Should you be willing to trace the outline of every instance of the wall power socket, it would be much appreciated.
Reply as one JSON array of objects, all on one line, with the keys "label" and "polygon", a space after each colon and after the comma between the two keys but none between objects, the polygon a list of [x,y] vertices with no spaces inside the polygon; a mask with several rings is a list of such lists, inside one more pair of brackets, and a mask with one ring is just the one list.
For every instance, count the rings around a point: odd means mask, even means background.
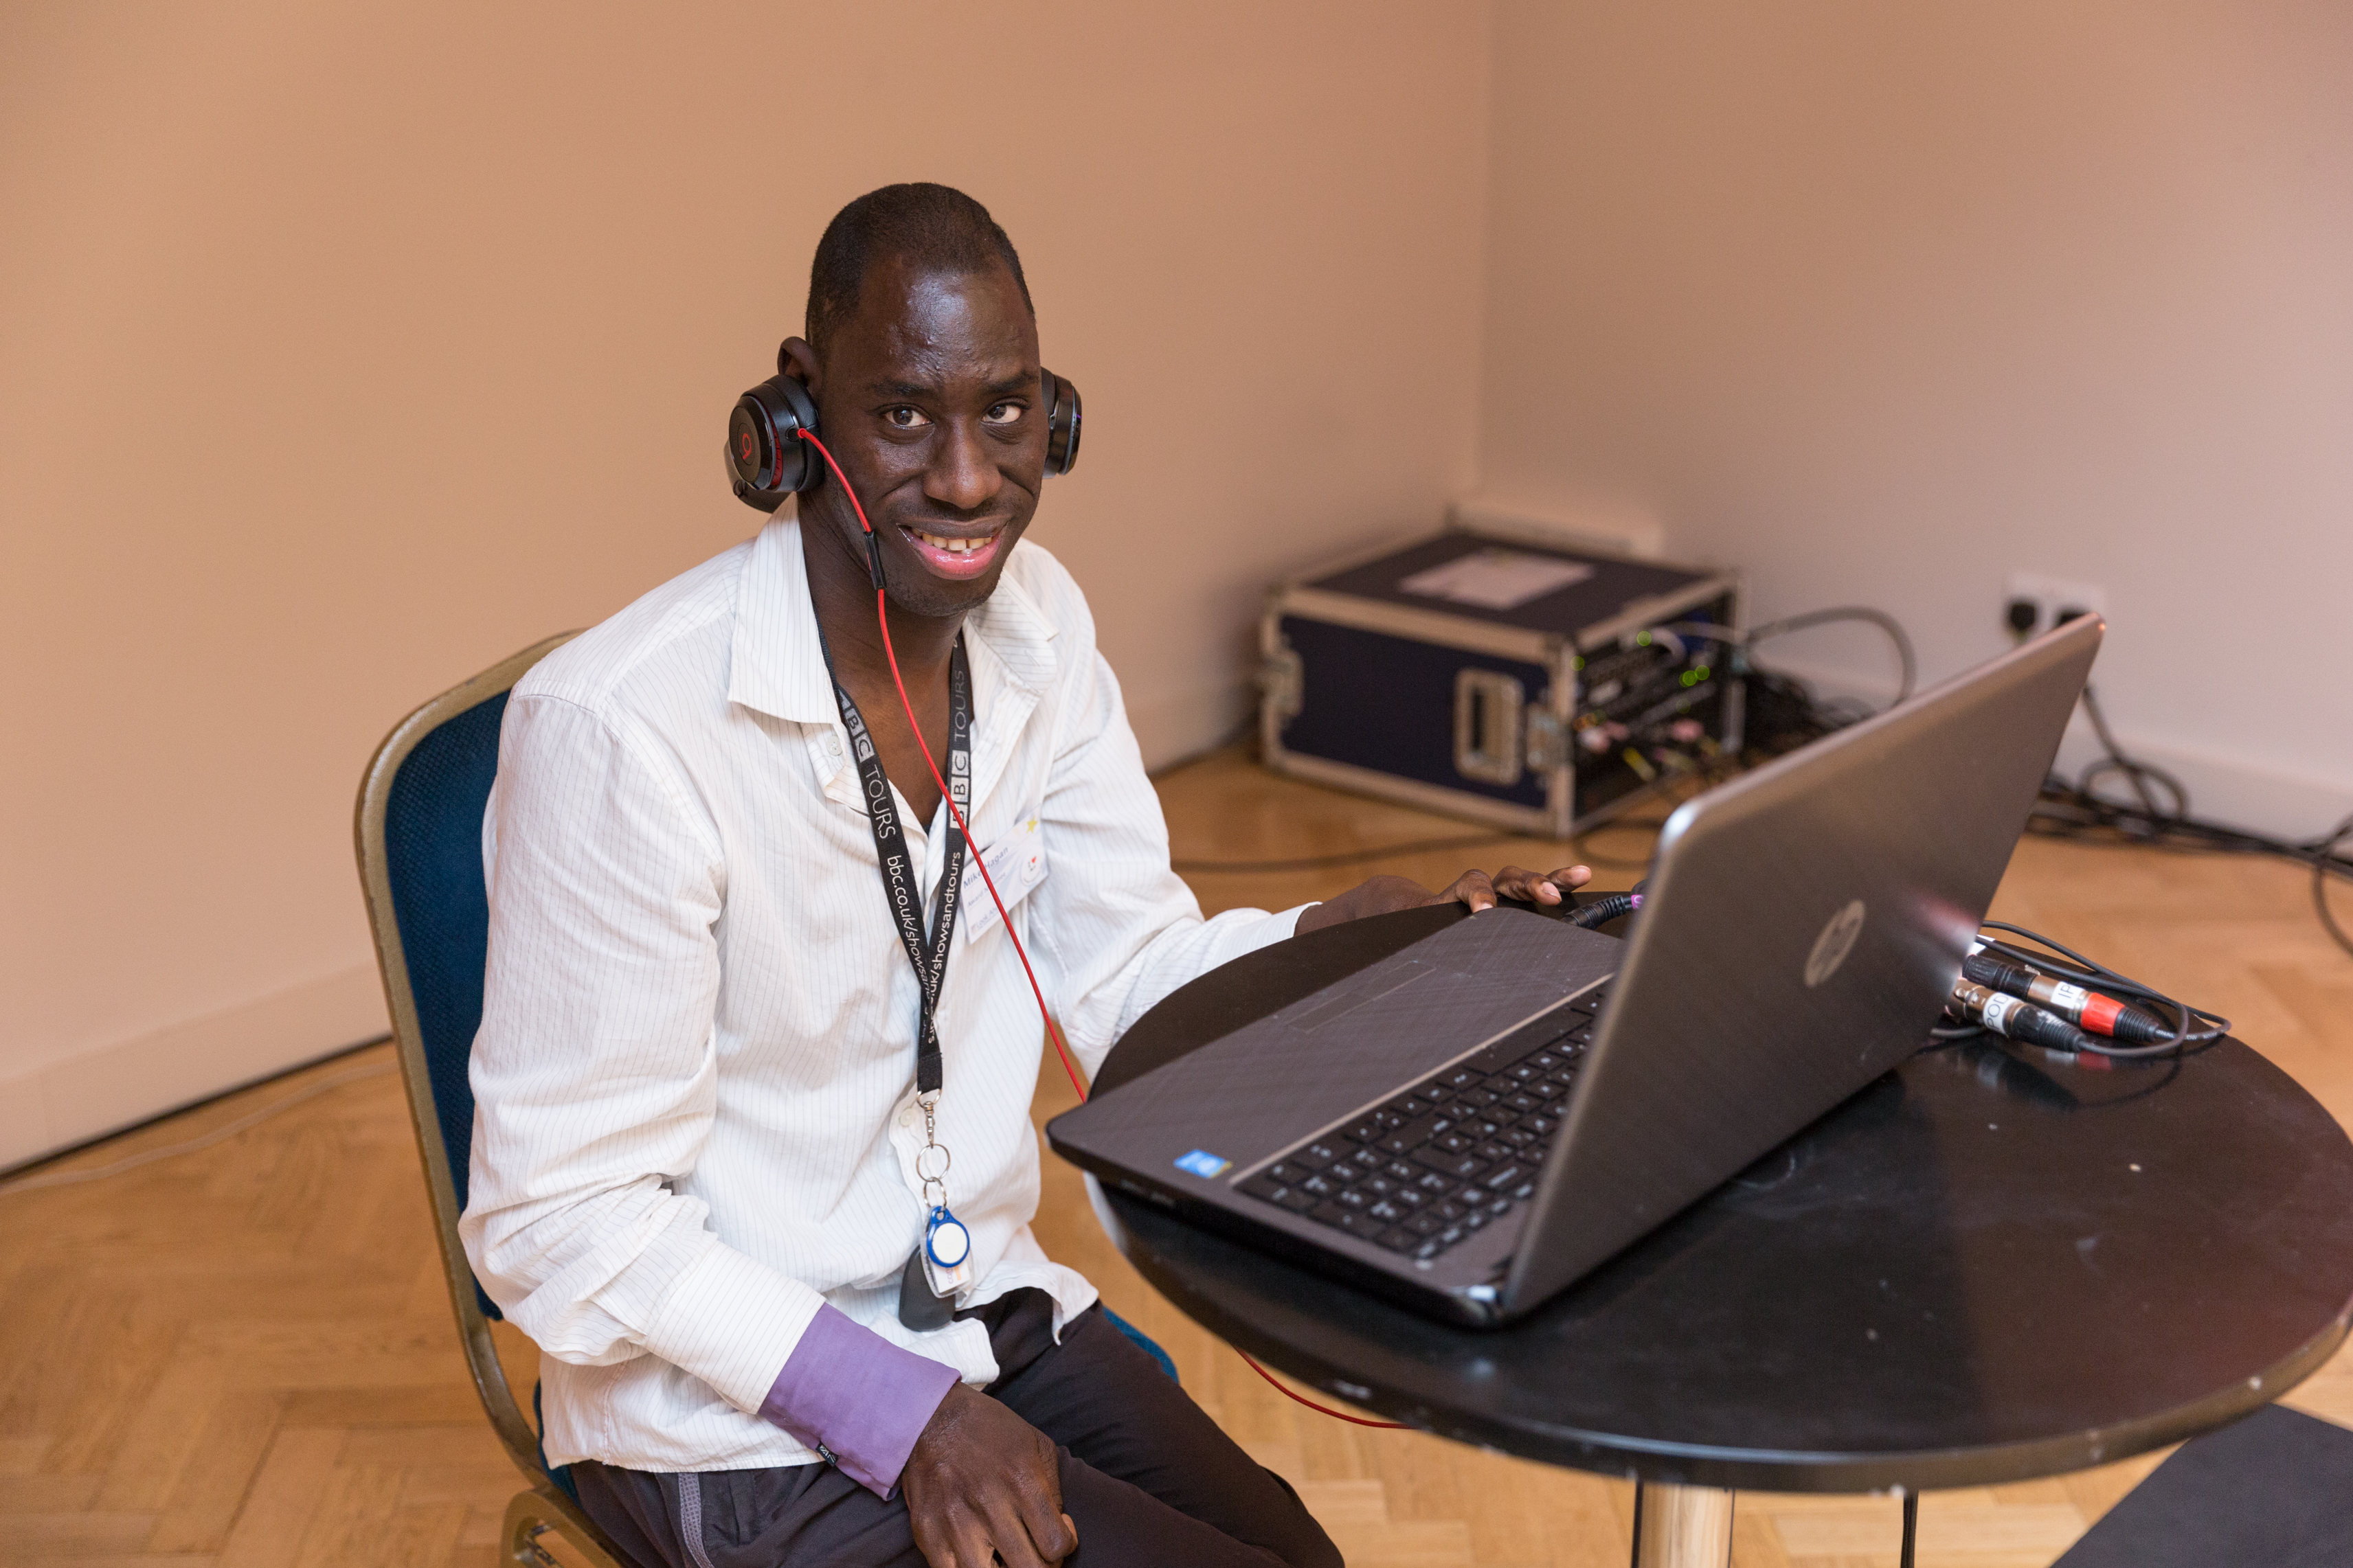
[{"label": "wall power socket", "polygon": [[2021,571],[2008,575],[2002,623],[2012,635],[2021,640],[2053,627],[2081,612],[2106,616],[2105,589],[2100,585],[2051,577]]}]

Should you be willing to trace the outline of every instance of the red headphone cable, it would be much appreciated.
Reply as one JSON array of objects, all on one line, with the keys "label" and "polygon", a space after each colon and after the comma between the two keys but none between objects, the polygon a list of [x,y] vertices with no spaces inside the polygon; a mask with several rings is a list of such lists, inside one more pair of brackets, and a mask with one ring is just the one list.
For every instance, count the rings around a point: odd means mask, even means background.
[{"label": "red headphone cable", "polygon": [[[1046,1004],[1022,943],[1016,932],[976,845],[972,857],[1008,934],[1012,941],[1048,1030],[1075,1091],[1082,1101],[1087,1098],[1087,1089]],[[946,784],[924,738],[897,664],[889,629],[884,589],[877,588],[877,615],[886,656],[903,708],[931,773],[959,830],[972,842],[970,829]],[[871,542],[874,532],[856,493],[828,447],[805,426],[795,433],[818,450],[846,493]]]},{"label": "red headphone cable", "polygon": [[[1044,1000],[1030,963],[982,857],[976,848],[972,857],[1024,970],[1047,1029],[1079,1099],[1084,1102],[1089,1092]],[[959,830],[972,842],[970,829],[947,786],[923,735],[898,666],[888,626],[886,593],[877,588],[877,615],[886,656],[904,710],[929,770]],[[1271,1386],[1301,1405],[1338,1420],[1363,1426],[1386,1429],[1408,1429],[1405,1424],[1373,1420],[1328,1408],[1289,1389],[1250,1356],[1237,1350],[1236,1353]],[[849,500],[870,542],[875,534],[859,499],[829,449],[805,426],[794,432],[818,450]]]}]

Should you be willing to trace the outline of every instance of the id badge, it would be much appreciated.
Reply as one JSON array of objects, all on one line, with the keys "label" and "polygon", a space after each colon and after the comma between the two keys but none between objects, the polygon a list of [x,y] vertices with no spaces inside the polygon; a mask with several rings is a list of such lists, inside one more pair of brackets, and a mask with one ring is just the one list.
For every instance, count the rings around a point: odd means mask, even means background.
[{"label": "id badge", "polygon": [[920,1249],[926,1281],[935,1297],[952,1298],[973,1282],[974,1273],[971,1262],[972,1245],[968,1230],[943,1204],[934,1208],[927,1222],[923,1244]]}]

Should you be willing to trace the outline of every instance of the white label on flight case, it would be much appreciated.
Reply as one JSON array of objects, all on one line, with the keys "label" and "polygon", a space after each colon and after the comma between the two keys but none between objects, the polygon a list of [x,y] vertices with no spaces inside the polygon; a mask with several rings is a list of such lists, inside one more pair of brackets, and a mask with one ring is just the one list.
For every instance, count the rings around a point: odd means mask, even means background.
[{"label": "white label on flight case", "polygon": [[1485,548],[1401,579],[1398,584],[1399,591],[1493,610],[1509,610],[1593,576],[1592,565],[1509,549]]}]

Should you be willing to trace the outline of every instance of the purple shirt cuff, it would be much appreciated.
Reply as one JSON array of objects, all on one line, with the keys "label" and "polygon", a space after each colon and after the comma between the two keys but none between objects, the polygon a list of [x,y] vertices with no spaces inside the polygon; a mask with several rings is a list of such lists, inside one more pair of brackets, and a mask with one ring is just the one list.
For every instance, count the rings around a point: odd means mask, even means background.
[{"label": "purple shirt cuff", "polygon": [[843,1473],[887,1500],[921,1433],[959,1375],[953,1368],[907,1351],[859,1325],[830,1305],[824,1305],[805,1331],[760,1408],[759,1415],[808,1447],[827,1451]]}]

